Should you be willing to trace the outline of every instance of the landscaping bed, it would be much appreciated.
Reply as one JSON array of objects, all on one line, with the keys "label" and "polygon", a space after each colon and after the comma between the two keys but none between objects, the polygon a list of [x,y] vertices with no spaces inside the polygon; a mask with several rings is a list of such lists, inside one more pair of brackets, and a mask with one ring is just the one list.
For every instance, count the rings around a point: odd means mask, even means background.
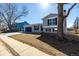
[{"label": "landscaping bed", "polygon": [[64,35],[64,40],[62,41],[60,41],[60,38],[59,40],[57,34],[53,33],[43,33],[42,32],[41,37],[37,38],[40,40],[48,44],[57,49],[66,54],[70,56],[74,55],[75,56],[79,55],[79,36],[75,35],[67,34]]}]

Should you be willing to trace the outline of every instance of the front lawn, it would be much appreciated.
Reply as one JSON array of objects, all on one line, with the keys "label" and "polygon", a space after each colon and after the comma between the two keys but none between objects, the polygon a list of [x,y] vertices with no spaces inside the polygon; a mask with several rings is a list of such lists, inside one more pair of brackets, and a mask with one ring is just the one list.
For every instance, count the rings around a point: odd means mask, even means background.
[{"label": "front lawn", "polygon": [[48,54],[56,56],[54,55],[62,55],[60,56],[64,55],[65,55],[65,54],[61,52],[53,47],[52,47],[46,43],[45,43],[42,41],[38,39],[37,39],[31,35],[29,34],[20,34],[11,36],[10,37],[22,42],[33,46],[44,52]]}]

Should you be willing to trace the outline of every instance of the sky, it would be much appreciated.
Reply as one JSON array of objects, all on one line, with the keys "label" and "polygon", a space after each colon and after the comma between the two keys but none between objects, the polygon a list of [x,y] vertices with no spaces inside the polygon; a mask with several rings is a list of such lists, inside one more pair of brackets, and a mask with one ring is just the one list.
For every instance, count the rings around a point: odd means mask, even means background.
[{"label": "sky", "polygon": [[[46,16],[51,13],[58,13],[57,6],[57,4],[53,3],[47,5],[43,5],[43,3],[27,3],[25,4],[17,4],[20,6],[24,5],[25,6],[26,6],[29,11],[29,14],[25,17],[20,20],[16,21],[18,22],[20,22],[27,21],[29,24],[42,23],[42,18]],[[77,16],[78,18],[79,14],[79,8],[77,4],[71,11],[68,17],[67,18],[67,27],[72,27],[74,22]],[[67,10],[71,7],[72,4],[66,4],[65,6],[64,4],[64,9]]]}]

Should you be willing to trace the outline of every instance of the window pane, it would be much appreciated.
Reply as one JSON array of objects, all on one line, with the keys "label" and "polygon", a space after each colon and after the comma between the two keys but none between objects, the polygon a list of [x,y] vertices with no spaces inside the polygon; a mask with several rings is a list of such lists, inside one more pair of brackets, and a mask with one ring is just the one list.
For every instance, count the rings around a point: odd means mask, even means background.
[{"label": "window pane", "polygon": [[53,27],[53,31],[54,33],[54,29]]},{"label": "window pane", "polygon": [[53,18],[53,26],[54,24],[55,18],[54,20]]},{"label": "window pane", "polygon": [[34,26],[34,30],[39,30],[39,26]]},{"label": "window pane", "polygon": [[51,29],[50,28],[46,28],[46,32],[51,32]]},{"label": "window pane", "polygon": [[48,27],[49,25],[49,18],[48,20]]},{"label": "window pane", "polygon": [[57,25],[57,18],[55,18],[55,25]]},{"label": "window pane", "polygon": [[48,26],[51,25],[57,25],[57,18],[53,18],[55,19],[48,19]]}]

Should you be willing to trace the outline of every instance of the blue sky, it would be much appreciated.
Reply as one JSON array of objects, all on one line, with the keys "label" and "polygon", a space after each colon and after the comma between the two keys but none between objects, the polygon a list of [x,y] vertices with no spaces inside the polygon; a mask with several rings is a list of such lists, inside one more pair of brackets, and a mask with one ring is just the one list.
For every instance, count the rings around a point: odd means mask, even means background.
[{"label": "blue sky", "polygon": [[[41,3],[27,3],[25,4],[19,4],[19,6],[24,5],[26,6],[29,11],[29,13],[26,17],[21,19],[22,20],[17,20],[20,22],[26,21],[31,24],[38,23],[42,23],[42,18],[47,15],[51,13],[57,13],[57,4],[52,3],[54,4],[48,4],[48,6],[47,7],[43,7]],[[74,21],[75,21],[76,17],[78,17],[79,15],[79,9],[76,5],[71,11],[70,15],[67,17],[67,27],[71,27],[72,26]],[[68,4],[64,6],[64,9],[68,10],[68,8],[73,4]]]}]

